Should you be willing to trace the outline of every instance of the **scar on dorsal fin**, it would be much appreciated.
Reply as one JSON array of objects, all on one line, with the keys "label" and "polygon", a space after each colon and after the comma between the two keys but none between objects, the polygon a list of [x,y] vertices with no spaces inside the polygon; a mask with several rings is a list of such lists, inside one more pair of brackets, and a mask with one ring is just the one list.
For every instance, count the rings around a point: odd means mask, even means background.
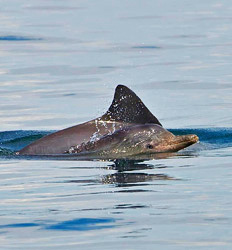
[{"label": "scar on dorsal fin", "polygon": [[162,126],[158,119],[152,114],[137,95],[131,90],[127,87],[123,85],[118,85],[116,88],[113,101],[107,112],[100,118],[103,120],[110,120],[122,122],[133,123],[143,124],[148,123],[158,124],[158,125]]}]

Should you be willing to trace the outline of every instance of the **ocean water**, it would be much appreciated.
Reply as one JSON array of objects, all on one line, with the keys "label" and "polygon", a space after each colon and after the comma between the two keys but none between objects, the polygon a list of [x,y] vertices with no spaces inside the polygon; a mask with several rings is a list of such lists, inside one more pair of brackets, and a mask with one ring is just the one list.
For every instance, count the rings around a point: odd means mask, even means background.
[{"label": "ocean water", "polygon": [[[18,0],[0,1],[1,6],[0,19],[1,24],[0,31],[0,249],[198,249],[232,249],[232,243],[232,95],[232,3],[226,0],[184,1],[146,1],[105,1],[92,1]],[[132,89],[166,128],[176,134],[195,133],[201,138],[199,143],[179,153],[155,159],[143,160],[91,161],[87,160],[21,157],[11,154],[29,143],[51,132],[87,121],[103,114],[110,106],[116,85],[123,84]]]}]

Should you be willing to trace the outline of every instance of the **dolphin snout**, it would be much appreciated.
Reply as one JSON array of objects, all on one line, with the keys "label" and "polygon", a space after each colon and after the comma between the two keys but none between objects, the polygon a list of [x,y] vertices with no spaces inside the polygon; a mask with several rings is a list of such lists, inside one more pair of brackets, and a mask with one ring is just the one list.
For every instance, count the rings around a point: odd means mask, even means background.
[{"label": "dolphin snout", "polygon": [[182,143],[186,142],[186,143],[188,142],[192,144],[193,144],[199,141],[199,137],[197,135],[193,134],[189,134],[189,135],[176,136],[177,142],[181,142],[179,143],[184,142]]},{"label": "dolphin snout", "polygon": [[171,144],[171,151],[178,151],[191,145],[199,141],[199,137],[198,136],[193,134],[188,134],[190,135],[185,135],[175,136],[174,140]]}]

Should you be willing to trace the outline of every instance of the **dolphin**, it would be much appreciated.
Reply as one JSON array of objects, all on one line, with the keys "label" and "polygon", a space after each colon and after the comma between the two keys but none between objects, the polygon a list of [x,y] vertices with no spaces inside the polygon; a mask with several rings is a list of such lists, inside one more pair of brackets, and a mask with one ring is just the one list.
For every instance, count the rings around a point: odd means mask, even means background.
[{"label": "dolphin", "polygon": [[116,88],[113,101],[107,112],[100,117],[87,122],[52,133],[39,139],[20,150],[17,154],[22,155],[48,155],[93,153],[97,155],[104,155],[117,158],[122,156],[162,152],[175,152],[197,142],[199,138],[195,135],[186,135],[176,136],[164,128],[157,118],[151,113],[141,100],[134,92],[124,85],[118,85]]},{"label": "dolphin", "polygon": [[170,132],[159,125],[153,124],[140,124],[119,129],[113,133],[101,137],[101,138],[77,145],[72,147],[64,153],[75,154],[95,155],[101,157],[105,156],[106,158],[129,157],[134,155],[173,152],[175,152],[188,146],[198,141],[198,137],[194,135],[175,136]]}]

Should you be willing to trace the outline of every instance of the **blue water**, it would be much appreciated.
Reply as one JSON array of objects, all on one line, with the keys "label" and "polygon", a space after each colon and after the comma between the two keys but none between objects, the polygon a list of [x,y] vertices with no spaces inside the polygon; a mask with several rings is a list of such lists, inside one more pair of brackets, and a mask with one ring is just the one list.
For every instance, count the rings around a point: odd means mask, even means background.
[{"label": "blue water", "polygon": [[[147,1],[105,1],[92,1],[18,0],[1,1],[0,23],[0,228],[0,249],[190,249],[231,249],[232,201],[231,195],[232,185],[232,76],[231,72],[232,42],[231,2],[226,0],[169,1],[165,0]],[[111,102],[116,84],[123,84],[133,89],[163,125],[175,134],[196,133],[201,142],[179,153],[155,159],[143,160],[91,161],[87,160],[22,157],[12,154],[31,142],[51,132],[96,118],[107,110]]]}]

